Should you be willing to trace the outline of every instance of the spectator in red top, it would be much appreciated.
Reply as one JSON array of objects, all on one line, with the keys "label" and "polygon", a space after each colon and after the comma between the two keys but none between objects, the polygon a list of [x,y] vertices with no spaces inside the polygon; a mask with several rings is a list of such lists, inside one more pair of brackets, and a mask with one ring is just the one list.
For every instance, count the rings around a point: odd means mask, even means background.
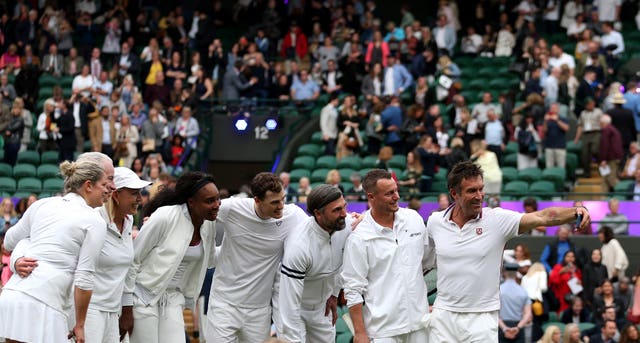
[{"label": "spectator in red top", "polygon": [[308,51],[307,39],[305,35],[298,26],[296,22],[292,22],[289,31],[285,35],[283,40],[282,47],[281,55],[288,59],[303,59],[307,55]]},{"label": "spectator in red top", "polygon": [[178,164],[184,152],[183,141],[183,137],[177,134],[173,136],[171,148],[171,152],[172,158],[170,164],[171,166],[176,167]]},{"label": "spectator in red top", "polygon": [[566,298],[572,294],[571,290],[569,286],[569,281],[575,277],[581,284],[582,276],[581,272],[576,265],[575,251],[569,250],[565,254],[562,262],[555,265],[552,270],[549,276],[549,283],[550,287],[560,304],[558,311],[559,314],[569,308],[569,306]]},{"label": "spectator in red top", "polygon": [[600,121],[601,131],[599,153],[600,168],[609,168],[609,174],[603,175],[609,187],[612,188],[618,183],[618,169],[621,161],[624,156],[622,138],[620,133],[611,123],[611,117],[605,114],[601,116]]},{"label": "spectator in red top", "polygon": [[365,58],[365,64],[368,66],[374,66],[377,62],[381,64],[383,68],[387,66],[387,57],[390,53],[389,47],[387,43],[383,39],[382,33],[378,30],[373,33],[373,40],[368,44],[366,53]]}]

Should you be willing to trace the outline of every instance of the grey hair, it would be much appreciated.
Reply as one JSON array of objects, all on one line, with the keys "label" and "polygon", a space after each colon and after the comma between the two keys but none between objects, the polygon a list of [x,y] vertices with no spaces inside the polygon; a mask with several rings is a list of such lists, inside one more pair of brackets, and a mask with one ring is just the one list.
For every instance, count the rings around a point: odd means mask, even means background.
[{"label": "grey hair", "polygon": [[104,175],[105,171],[104,167],[105,163],[113,163],[111,159],[105,154],[97,152],[88,152],[80,155],[75,162],[66,161],[61,163],[59,167],[64,179],[64,193],[77,192],[85,181],[90,181],[93,183],[97,182]]},{"label": "grey hair", "polygon": [[611,124],[612,121],[610,116],[606,114],[603,114],[600,118],[600,122],[606,124]]}]

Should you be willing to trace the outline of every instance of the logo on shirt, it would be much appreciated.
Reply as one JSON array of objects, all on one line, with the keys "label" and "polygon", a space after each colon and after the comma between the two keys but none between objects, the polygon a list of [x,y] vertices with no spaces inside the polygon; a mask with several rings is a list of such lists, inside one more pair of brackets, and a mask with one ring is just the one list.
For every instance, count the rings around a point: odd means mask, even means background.
[{"label": "logo on shirt", "polygon": [[477,235],[481,235],[483,232],[483,230],[480,226],[479,228],[475,228],[477,229],[475,230]]},{"label": "logo on shirt", "polygon": [[280,227],[282,225],[283,221],[284,220],[279,220],[275,222],[276,226]]},{"label": "logo on shirt", "polygon": [[418,236],[422,234],[422,232],[414,232],[416,233],[411,233],[409,237],[411,237]]}]

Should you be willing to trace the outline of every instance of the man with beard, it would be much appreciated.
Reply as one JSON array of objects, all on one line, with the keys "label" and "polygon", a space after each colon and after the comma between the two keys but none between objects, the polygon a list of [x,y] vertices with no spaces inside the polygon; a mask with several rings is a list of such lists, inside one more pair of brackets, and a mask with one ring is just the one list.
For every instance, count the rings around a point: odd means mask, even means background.
[{"label": "man with beard", "polygon": [[337,297],[341,287],[338,274],[342,266],[343,248],[351,229],[345,229],[347,215],[345,199],[339,189],[331,185],[324,184],[312,189],[307,200],[307,211],[311,216],[302,229],[295,232],[287,239],[281,269],[279,304],[282,325],[278,336],[290,342],[335,342],[335,322],[337,318]]},{"label": "man with beard", "polygon": [[[434,244],[438,271],[437,276],[438,294],[430,316],[429,329],[429,342],[498,342],[498,315],[500,308],[500,295],[499,286],[503,247],[509,239],[540,226],[554,226],[569,223],[579,224],[576,229],[585,230],[590,222],[590,216],[585,207],[551,207],[538,211],[524,214],[499,208],[483,208],[484,188],[482,169],[476,164],[469,161],[459,163],[453,167],[448,176],[449,193],[455,202],[444,211],[434,213],[428,218],[427,231]],[[523,329],[519,325],[515,331]],[[577,218],[581,218],[580,222],[576,223]]]},{"label": "man with beard", "polygon": [[272,316],[272,298],[275,323],[280,320],[277,311],[277,287],[276,281],[279,277],[278,269],[283,255],[284,243],[288,236],[300,227],[308,218],[302,209],[293,204],[285,204],[285,192],[280,178],[272,173],[264,172],[256,175],[251,183],[251,192],[254,198],[230,198],[223,201],[217,219],[217,225],[222,228],[224,235],[213,280],[207,316],[206,340],[210,342],[249,342],[262,342],[268,338]]},{"label": "man with beard", "polygon": [[432,250],[428,245],[427,233],[422,217],[415,211],[399,207],[398,185],[389,172],[381,169],[374,169],[365,175],[363,185],[371,210],[366,212],[356,230],[350,234],[345,245],[343,270],[341,275],[344,280],[344,292],[355,332],[354,343],[367,343],[371,341],[387,343],[428,343],[424,322],[428,317],[427,288],[422,274],[433,262]]}]

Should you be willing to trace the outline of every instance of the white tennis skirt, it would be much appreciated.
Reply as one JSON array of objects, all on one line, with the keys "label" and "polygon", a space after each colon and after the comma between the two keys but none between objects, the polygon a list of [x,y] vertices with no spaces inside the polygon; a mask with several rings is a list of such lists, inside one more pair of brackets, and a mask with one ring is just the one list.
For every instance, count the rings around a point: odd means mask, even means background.
[{"label": "white tennis skirt", "polygon": [[0,297],[0,337],[7,338],[23,342],[42,343],[69,343],[67,337],[68,333],[66,316],[62,313],[26,294],[19,291],[4,289]]}]

